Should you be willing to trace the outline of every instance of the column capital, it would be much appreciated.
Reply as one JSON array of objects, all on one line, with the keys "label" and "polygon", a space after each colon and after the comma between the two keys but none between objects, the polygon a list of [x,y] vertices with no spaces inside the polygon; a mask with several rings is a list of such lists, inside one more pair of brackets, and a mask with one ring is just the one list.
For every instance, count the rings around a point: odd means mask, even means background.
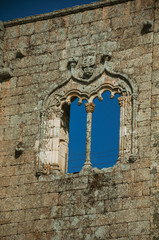
[{"label": "column capital", "polygon": [[95,104],[93,103],[85,103],[86,112],[89,113],[93,113],[94,112]]},{"label": "column capital", "polygon": [[58,118],[62,118],[63,114],[64,111],[62,109],[54,107],[50,107],[42,111],[41,112],[41,116],[42,118],[51,119]]}]

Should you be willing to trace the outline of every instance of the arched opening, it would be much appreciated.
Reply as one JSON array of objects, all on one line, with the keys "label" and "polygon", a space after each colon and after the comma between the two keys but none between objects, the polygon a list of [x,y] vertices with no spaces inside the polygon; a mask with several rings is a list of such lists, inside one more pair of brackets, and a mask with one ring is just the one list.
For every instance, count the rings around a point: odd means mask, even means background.
[{"label": "arched opening", "polygon": [[78,172],[82,169],[85,159],[85,155],[86,135],[86,113],[84,103],[87,101],[83,101],[82,105],[80,106],[77,104],[79,100],[77,97],[72,103],[70,109],[70,113],[69,132],[69,147],[68,164],[68,168],[67,172],[69,173]]},{"label": "arched opening", "polygon": [[[116,162],[116,160],[123,163],[126,161],[134,162],[137,154],[136,122],[137,102],[137,94],[135,91],[132,95],[132,89],[127,84],[128,80],[123,77],[120,80],[116,78],[113,81],[108,78],[103,77],[102,82],[97,80],[96,85],[81,87],[81,85],[75,87],[70,80],[65,91],[61,91],[59,87],[55,92],[52,91],[46,98],[43,104],[43,108],[40,114],[41,122],[39,143],[39,153],[37,161],[37,174],[49,174],[55,172],[63,173],[79,172],[82,167],[84,171],[91,167],[96,167],[100,168],[113,166]],[[78,96],[81,104],[83,99],[87,100],[85,105],[78,106]],[[111,98],[116,94],[114,99],[110,99],[110,93],[108,92],[102,93],[107,90],[111,91]],[[105,99],[100,103],[98,99],[102,100],[102,96]],[[120,96],[117,101],[118,93],[120,93]]]},{"label": "arched opening", "polygon": [[119,150],[119,140],[120,118],[120,108],[118,103],[118,99],[117,99],[120,95],[118,94],[117,93],[113,99],[110,98],[110,93],[111,92],[107,91],[103,93],[102,98],[103,96],[103,101],[99,101],[97,97],[94,101],[95,105],[95,110],[93,114],[92,129],[92,140],[91,145],[92,143],[91,152],[91,159],[92,165],[93,167],[102,168],[113,167],[111,166],[115,165],[118,158]]}]

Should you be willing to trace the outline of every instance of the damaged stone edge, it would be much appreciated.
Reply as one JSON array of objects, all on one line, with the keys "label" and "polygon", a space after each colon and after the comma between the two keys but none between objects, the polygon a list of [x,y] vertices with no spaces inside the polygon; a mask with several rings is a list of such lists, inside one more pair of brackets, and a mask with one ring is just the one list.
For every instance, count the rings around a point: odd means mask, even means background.
[{"label": "damaged stone edge", "polygon": [[12,72],[10,68],[1,68],[0,71],[0,79],[4,80],[12,77],[13,76]]},{"label": "damaged stone edge", "polygon": [[28,23],[39,21],[46,20],[56,17],[59,17],[67,15],[72,14],[89,10],[94,10],[92,9],[100,8],[113,5],[129,2],[136,1],[134,0],[104,0],[106,1],[94,2],[90,4],[87,4],[79,6],[77,6],[60,10],[57,10],[49,13],[37,15],[27,17],[23,18],[16,19],[11,21],[8,21],[4,22],[4,27],[8,27],[25,24]]}]

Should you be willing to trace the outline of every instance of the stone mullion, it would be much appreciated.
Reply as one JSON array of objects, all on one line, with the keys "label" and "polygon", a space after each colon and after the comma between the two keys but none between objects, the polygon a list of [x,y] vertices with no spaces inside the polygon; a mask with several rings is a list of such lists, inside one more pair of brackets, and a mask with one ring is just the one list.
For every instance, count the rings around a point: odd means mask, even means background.
[{"label": "stone mullion", "polygon": [[86,158],[85,160],[84,167],[90,167],[92,166],[91,159],[91,139],[92,123],[92,113],[94,112],[95,104],[91,103],[87,103],[85,104],[87,115],[87,125],[86,140]]}]

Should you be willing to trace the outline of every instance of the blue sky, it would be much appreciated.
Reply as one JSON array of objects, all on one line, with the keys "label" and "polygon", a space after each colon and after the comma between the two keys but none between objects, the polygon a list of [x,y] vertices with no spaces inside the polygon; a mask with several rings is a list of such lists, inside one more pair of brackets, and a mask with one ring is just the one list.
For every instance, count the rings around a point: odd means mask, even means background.
[{"label": "blue sky", "polygon": [[[103,95],[104,99],[101,103],[97,98],[94,102],[96,104],[95,111],[93,114],[92,129],[92,153],[91,158],[93,167],[103,168],[104,167],[109,167],[114,165],[118,156],[119,140],[119,117],[120,111],[118,103],[117,96],[112,100],[110,97],[110,93],[106,91]],[[92,0],[62,0],[58,1],[52,0],[28,0],[24,1],[20,0],[0,0],[0,20],[4,21],[11,20],[18,18],[22,18],[28,16],[50,12],[64,8],[66,8],[78,5],[87,4],[93,2]],[[84,162],[85,156],[86,132],[86,114],[85,110],[84,103],[80,106],[77,105],[77,99],[71,105],[70,129],[69,156],[69,163],[68,172],[78,172],[82,167]]]},{"label": "blue sky", "polygon": [[[92,146],[91,153],[92,151],[91,158],[92,166],[95,167],[100,168],[113,166],[115,164],[118,157],[119,139],[119,127],[120,109],[117,98],[120,96],[116,95],[114,99],[110,99],[110,92],[106,91],[103,95],[103,100],[102,102],[97,99],[94,100],[95,106],[95,110],[92,117]],[[79,171],[82,167],[84,162],[85,156],[86,134],[86,113],[84,103],[80,106],[77,105],[78,99],[77,99],[71,104],[70,121],[70,126],[69,149],[69,165],[68,172],[75,172]]]},{"label": "blue sky", "polygon": [[93,2],[92,0],[58,0],[60,1],[54,0],[25,0],[27,1],[19,0],[0,0],[0,20],[5,21],[28,16],[50,12],[64,8],[66,8],[78,5],[87,4]]}]

